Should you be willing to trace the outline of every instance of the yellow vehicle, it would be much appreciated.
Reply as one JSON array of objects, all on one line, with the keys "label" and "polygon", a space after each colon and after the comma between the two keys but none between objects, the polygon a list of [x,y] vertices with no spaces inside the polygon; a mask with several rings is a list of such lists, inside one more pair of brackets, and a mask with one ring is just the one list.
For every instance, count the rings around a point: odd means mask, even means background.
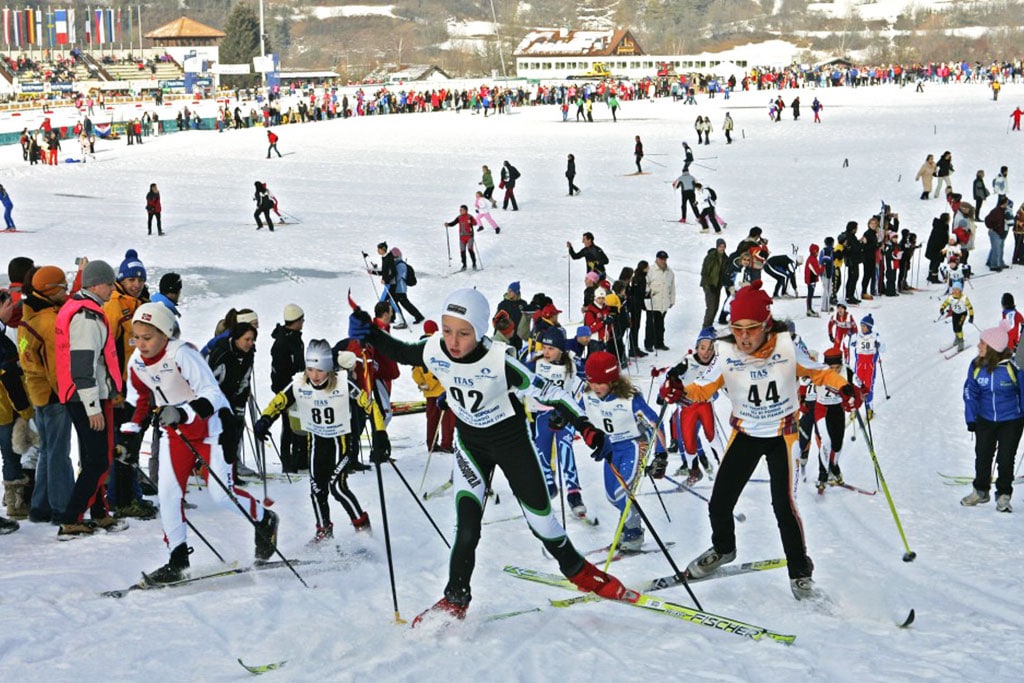
[{"label": "yellow vehicle", "polygon": [[591,68],[582,74],[568,76],[569,79],[592,79],[601,80],[614,78],[612,72],[606,68],[604,64],[596,61]]}]

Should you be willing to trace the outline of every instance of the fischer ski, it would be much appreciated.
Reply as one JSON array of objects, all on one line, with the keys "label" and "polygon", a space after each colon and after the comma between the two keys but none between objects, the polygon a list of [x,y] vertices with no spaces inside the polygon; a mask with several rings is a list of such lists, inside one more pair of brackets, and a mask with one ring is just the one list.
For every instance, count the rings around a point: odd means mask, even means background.
[{"label": "fischer ski", "polygon": [[[767,638],[791,645],[797,636],[777,633],[763,627],[696,609],[661,600],[645,594],[629,590],[625,597],[618,600],[603,598],[602,599],[635,607],[717,630],[756,640]],[[513,566],[505,566],[504,571],[514,577],[577,592],[577,587],[565,578],[560,576]]]},{"label": "fischer ski", "polygon": [[483,620],[486,622],[490,622],[503,620],[517,616],[532,613],[541,612],[543,608],[537,607],[524,609],[490,615]]},{"label": "fischer ski", "polygon": [[238,663],[250,673],[258,675],[271,671],[277,670],[283,667],[287,664],[287,660],[284,660],[263,665],[247,665],[241,658],[237,658]]},{"label": "fischer ski", "polygon": [[443,494],[453,486],[453,481],[450,479],[441,485],[429,491],[423,493],[424,500],[429,500]]}]

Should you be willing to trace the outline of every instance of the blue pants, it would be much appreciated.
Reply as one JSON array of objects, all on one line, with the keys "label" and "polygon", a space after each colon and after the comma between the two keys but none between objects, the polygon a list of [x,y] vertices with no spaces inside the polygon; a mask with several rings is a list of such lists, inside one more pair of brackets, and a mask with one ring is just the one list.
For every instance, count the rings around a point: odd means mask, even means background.
[{"label": "blue pants", "polygon": [[612,465],[616,468],[627,486],[632,486],[637,476],[637,463],[638,459],[636,442],[630,441],[614,444],[612,457],[610,463],[605,464],[604,480],[607,498],[620,512],[624,511],[626,503],[629,498],[628,494],[622,487],[612,470]]},{"label": "blue pants", "polygon": [[5,223],[7,228],[14,228],[15,226],[11,215],[13,206],[5,206],[4,211],[4,217]]},{"label": "blue pants", "polygon": [[74,474],[70,458],[72,422],[66,407],[58,403],[53,403],[35,410],[35,419],[40,437],[39,456],[36,467],[35,482],[29,511],[32,516],[47,517],[58,519],[62,517],[74,485]]},{"label": "blue pants", "polygon": [[580,492],[579,478],[573,448],[573,441],[574,431],[569,427],[556,431],[549,428],[550,411],[536,413],[533,428],[534,442],[542,472],[549,491],[558,485],[557,477],[552,469],[552,448],[557,447],[559,465],[562,473],[564,489],[567,493]]},{"label": "blue pants", "polygon": [[4,481],[13,481],[21,479],[22,475],[22,469],[20,463],[20,455],[14,452],[12,441],[14,422],[4,425],[0,425],[0,455],[2,455],[2,472]]}]

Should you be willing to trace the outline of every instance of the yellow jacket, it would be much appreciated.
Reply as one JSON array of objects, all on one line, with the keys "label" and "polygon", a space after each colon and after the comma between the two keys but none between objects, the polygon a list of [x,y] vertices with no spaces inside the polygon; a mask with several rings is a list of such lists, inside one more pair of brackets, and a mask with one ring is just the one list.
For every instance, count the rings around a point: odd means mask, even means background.
[{"label": "yellow jacket", "polygon": [[56,397],[58,389],[56,374],[55,333],[55,322],[59,306],[50,305],[38,310],[29,303],[40,300],[32,293],[22,307],[23,313],[22,323],[18,328],[18,346],[20,363],[24,373],[24,380],[29,399],[34,406],[39,407],[45,406]]},{"label": "yellow jacket", "polygon": [[122,370],[123,379],[127,380],[127,361],[134,350],[134,346],[132,326],[132,318],[137,308],[144,302],[125,293],[119,283],[112,294],[110,299],[103,307],[111,333],[114,337],[120,366]]},{"label": "yellow jacket", "polygon": [[412,371],[412,377],[423,394],[426,399],[439,397],[444,392],[444,388],[431,372],[422,367],[415,367]]}]

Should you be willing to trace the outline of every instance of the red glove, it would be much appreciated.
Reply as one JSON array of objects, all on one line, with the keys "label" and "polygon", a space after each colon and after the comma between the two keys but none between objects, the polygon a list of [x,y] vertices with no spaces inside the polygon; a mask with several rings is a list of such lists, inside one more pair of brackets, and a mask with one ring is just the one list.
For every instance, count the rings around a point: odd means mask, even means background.
[{"label": "red glove", "polygon": [[684,386],[681,381],[677,378],[669,376],[659,391],[659,403],[663,404],[668,403],[682,403],[686,401],[686,395]]},{"label": "red glove", "polygon": [[848,412],[856,410],[863,404],[863,395],[861,389],[852,384],[848,383],[840,389],[840,393],[843,398],[842,403],[843,410]]}]

